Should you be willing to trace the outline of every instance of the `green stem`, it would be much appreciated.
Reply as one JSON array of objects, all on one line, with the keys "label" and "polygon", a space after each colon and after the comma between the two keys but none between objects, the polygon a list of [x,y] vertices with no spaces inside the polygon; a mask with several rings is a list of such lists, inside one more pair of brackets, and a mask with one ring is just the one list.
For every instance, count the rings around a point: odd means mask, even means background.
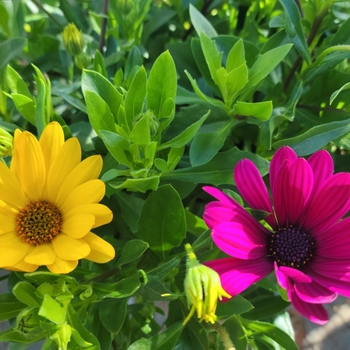
[{"label": "green stem", "polygon": [[109,0],[104,0],[103,3],[103,9],[102,11],[104,16],[102,17],[101,30],[99,45],[99,50],[103,55],[103,49],[105,42],[105,38],[107,23],[107,19],[109,3]]},{"label": "green stem", "polygon": [[218,334],[224,346],[225,350],[236,350],[230,337],[226,329],[220,323],[216,322],[215,324],[211,326]]},{"label": "green stem", "polygon": [[39,0],[33,0],[33,1],[39,9],[43,11],[44,13],[48,15],[55,24],[62,29],[64,28],[55,18],[51,13],[46,10],[40,2]]}]

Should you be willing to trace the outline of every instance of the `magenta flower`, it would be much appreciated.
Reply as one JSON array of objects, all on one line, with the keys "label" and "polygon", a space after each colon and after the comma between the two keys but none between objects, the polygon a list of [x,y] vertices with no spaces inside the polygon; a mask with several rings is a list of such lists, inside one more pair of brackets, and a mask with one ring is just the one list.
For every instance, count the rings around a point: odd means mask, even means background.
[{"label": "magenta flower", "polygon": [[210,203],[205,207],[204,218],[211,231],[214,242],[220,249],[231,257],[211,261],[205,264],[219,273],[223,288],[232,296],[237,295],[254,283],[263,278],[274,270],[279,284],[285,289],[291,302],[300,313],[315,323],[324,324],[328,321],[328,315],[322,304],[330,303],[340,294],[350,298],[350,217],[340,220],[350,208],[350,173],[333,174],[333,162],[329,153],[322,150],[315,153],[307,160],[298,157],[290,147],[281,147],[272,158],[269,177],[272,196],[271,201],[266,187],[255,165],[248,159],[241,160],[234,169],[234,180],[241,195],[251,208],[265,211],[272,214],[265,218],[271,229],[265,227],[257,221],[234,200],[214,187],[204,187],[205,191],[219,200]]}]

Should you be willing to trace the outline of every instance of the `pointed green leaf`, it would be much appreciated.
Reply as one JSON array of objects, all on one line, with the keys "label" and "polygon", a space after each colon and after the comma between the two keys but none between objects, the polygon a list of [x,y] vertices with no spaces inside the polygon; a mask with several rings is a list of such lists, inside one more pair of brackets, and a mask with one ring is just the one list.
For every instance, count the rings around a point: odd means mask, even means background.
[{"label": "pointed green leaf", "polygon": [[177,76],[174,62],[169,52],[167,50],[157,58],[151,69],[147,83],[147,90],[146,101],[147,109],[149,109],[157,116],[159,115],[162,109],[165,102],[170,98],[175,100],[177,84]]},{"label": "pointed green leaf", "polygon": [[191,125],[187,128],[180,134],[171,140],[163,144],[158,147],[158,151],[159,151],[166,148],[173,147],[178,148],[183,146],[187,144],[194,136],[203,123],[210,113],[210,109],[205,115],[196,122]]},{"label": "pointed green leaf", "polygon": [[105,301],[101,303],[99,309],[99,313],[100,319],[105,328],[110,332],[114,334],[118,334],[124,322],[126,315],[127,303],[127,299],[124,300],[116,301],[115,300],[111,301]]},{"label": "pointed green leaf", "polygon": [[4,68],[12,59],[19,56],[27,42],[27,40],[23,38],[12,38],[7,40],[0,44],[0,70]]},{"label": "pointed green leaf", "polygon": [[108,105],[105,100],[102,99],[99,95],[94,92],[86,90],[85,93],[85,97],[88,115],[91,125],[97,134],[101,137],[101,130],[116,131],[115,122],[113,116]]},{"label": "pointed green leaf", "polygon": [[189,10],[191,21],[195,29],[198,36],[202,33],[203,33],[210,38],[218,35],[216,31],[207,19],[191,4],[190,3]]},{"label": "pointed green leaf", "polygon": [[148,249],[149,245],[148,243],[141,240],[135,239],[128,241],[123,248],[122,253],[121,251],[120,257],[117,263],[117,266],[121,266],[128,263],[132,262],[136,260]]},{"label": "pointed green leaf", "polygon": [[38,307],[41,305],[41,300],[35,293],[36,290],[33,285],[27,282],[21,281],[15,285],[13,289],[13,293],[16,297],[17,299],[26,304],[29,306]]},{"label": "pointed green leaf", "polygon": [[16,107],[20,114],[28,121],[32,124],[35,125],[35,119],[36,107],[34,102],[32,98],[27,97],[27,96],[15,93],[12,93],[11,96]]},{"label": "pointed green leaf", "polygon": [[44,294],[44,299],[39,310],[38,314],[43,317],[56,324],[60,324],[64,322],[66,318],[66,309],[63,307],[48,294]]},{"label": "pointed green leaf", "polygon": [[27,85],[19,73],[10,66],[8,64],[6,73],[7,77],[7,81],[10,89],[12,93],[23,95],[31,99],[32,100],[33,99]]},{"label": "pointed green leaf", "polygon": [[179,246],[185,236],[186,230],[185,214],[181,198],[174,188],[170,185],[163,185],[156,191],[150,194],[144,204],[139,221],[138,231],[136,232],[136,236],[145,241],[150,245],[150,249],[154,251],[158,256],[164,259],[172,248]]},{"label": "pointed green leaf", "polygon": [[261,120],[267,120],[270,118],[272,111],[273,106],[272,105],[272,101],[257,102],[253,103],[239,101],[235,104],[233,112],[238,115],[249,116],[254,117]]},{"label": "pointed green leaf", "polygon": [[226,69],[228,73],[246,63],[245,56],[245,51],[243,42],[242,38],[235,43],[235,44],[230,51],[227,58],[226,65]]},{"label": "pointed green leaf", "polygon": [[344,85],[339,89],[334,92],[330,97],[330,106],[339,94],[340,92],[350,89],[350,83],[347,83]]},{"label": "pointed green leaf", "polygon": [[94,60],[94,70],[102,75],[106,78],[108,79],[108,77],[105,65],[104,59],[100,51],[96,50]]},{"label": "pointed green leaf", "polygon": [[[2,321],[15,317],[22,310],[27,307],[27,305],[21,302],[11,293],[3,293],[5,294],[0,294],[0,321]],[[1,335],[0,338],[1,340]]]}]

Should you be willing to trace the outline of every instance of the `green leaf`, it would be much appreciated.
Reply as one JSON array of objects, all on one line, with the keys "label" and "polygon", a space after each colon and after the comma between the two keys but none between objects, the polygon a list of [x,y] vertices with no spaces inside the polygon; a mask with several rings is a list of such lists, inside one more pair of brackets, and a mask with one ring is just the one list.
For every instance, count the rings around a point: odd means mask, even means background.
[{"label": "green leaf", "polygon": [[[15,317],[22,310],[27,307],[27,305],[21,302],[11,293],[3,293],[5,294],[0,294],[0,321],[2,321]],[[0,334],[0,340],[1,338],[1,332]]]},{"label": "green leaf", "polygon": [[149,245],[148,243],[141,240],[134,239],[129,241],[128,241],[123,248],[116,266],[121,266],[123,265],[134,261],[141,257],[144,252],[148,249]]},{"label": "green leaf", "polygon": [[76,282],[75,278],[67,275],[54,274],[54,273],[43,271],[37,271],[39,272],[26,273],[25,272],[24,277],[30,281],[34,282],[38,284],[49,283],[54,283],[61,279],[68,283],[74,285],[72,286],[78,287],[78,283]]},{"label": "green leaf", "polygon": [[175,65],[171,56],[169,52],[167,51],[158,57],[153,66],[150,72],[149,77],[147,83],[147,90],[146,101],[147,109],[150,109],[156,116],[160,115],[164,104],[169,98],[175,100],[177,84],[176,80],[177,80]]},{"label": "green leaf", "polygon": [[104,301],[100,303],[99,309],[99,313],[100,319],[105,328],[110,332],[114,334],[118,334],[124,322],[126,315],[127,304],[128,300],[126,299],[119,301],[112,300],[114,301]]},{"label": "green leaf", "polygon": [[71,304],[68,305],[68,311],[67,318],[68,323],[77,331],[81,338],[82,338],[87,342],[92,344],[92,346],[85,349],[90,350],[101,350],[100,345],[97,339],[93,334],[86,330],[78,316],[75,311]]},{"label": "green leaf", "polygon": [[311,128],[304,133],[295,137],[279,141],[273,144],[273,148],[276,149],[284,145],[289,145],[299,156],[303,156],[311,154],[322,148],[330,142],[338,137],[350,132],[350,127],[349,120],[343,120],[315,126]]},{"label": "green leaf", "polygon": [[7,81],[12,93],[23,95],[31,99],[32,100],[33,98],[27,86],[27,85],[19,73],[10,66],[8,64],[6,72],[7,80]]},{"label": "green leaf", "polygon": [[44,337],[40,334],[37,338],[33,337],[28,337],[28,335],[24,333],[22,333],[16,330],[14,326],[2,332],[0,332],[0,342],[8,343],[9,342],[24,343],[29,344],[40,340]]},{"label": "green leaf", "polygon": [[230,51],[227,57],[226,64],[226,69],[228,73],[246,63],[245,56],[245,51],[243,41],[244,40],[240,39],[234,45]]},{"label": "green leaf", "polygon": [[350,82],[344,85],[339,89],[334,92],[330,97],[330,103],[329,101],[330,105],[331,105],[335,99],[336,99],[340,92],[342,92],[342,91],[350,89]]},{"label": "green leaf", "polygon": [[[92,71],[88,70],[84,70],[82,77],[82,88],[85,98],[87,91],[92,92],[105,102],[113,116],[115,121],[117,120],[118,111],[120,106],[122,103],[123,97],[117,90],[104,76],[99,73]],[[89,114],[89,107],[88,112]]]},{"label": "green leaf", "polygon": [[35,124],[37,128],[38,132],[38,135],[41,135],[44,129],[48,123],[47,117],[45,111],[45,107],[46,103],[45,99],[46,95],[46,86],[45,82],[41,79],[40,78],[36,78],[37,97],[36,102],[37,102],[36,106],[35,115]]},{"label": "green leaf", "polygon": [[159,265],[159,266],[154,269],[150,271],[149,270],[148,276],[150,275],[157,276],[160,280],[164,278],[168,273],[177,267],[180,262],[181,259],[179,257],[175,257],[168,261]]},{"label": "green leaf", "polygon": [[189,232],[197,237],[201,235],[202,233],[208,229],[206,224],[205,221],[201,218],[192,213],[186,209],[185,211],[187,228],[187,232]]},{"label": "green leaf", "polygon": [[145,299],[152,302],[157,301],[165,301],[172,300],[175,298],[171,296],[161,296],[164,294],[169,294],[171,293],[160,279],[159,276],[155,276],[147,274],[147,283],[145,284],[139,289],[138,294],[142,296]]},{"label": "green leaf", "polygon": [[254,308],[252,304],[246,299],[239,295],[226,302],[220,303],[218,303],[216,313],[216,315],[222,318],[230,317],[231,316],[235,314],[235,315],[239,315],[243,313],[247,312],[253,309]]},{"label": "green leaf", "polygon": [[4,42],[0,44],[0,70],[6,67],[6,66],[13,58],[18,57],[21,53],[27,42],[27,40],[23,38],[11,38],[13,39],[9,39]]},{"label": "green leaf", "polygon": [[260,83],[284,58],[290,50],[292,46],[291,44],[287,44],[273,49],[261,55],[259,55],[257,59],[252,66],[249,71],[249,80],[245,88],[253,87]]},{"label": "green leaf", "polygon": [[[135,276],[131,277],[125,278],[113,284],[107,284],[108,289],[109,288],[113,288],[111,292],[107,293],[103,298],[107,298],[120,299],[127,298],[131,296],[136,293],[136,291],[140,288],[141,284],[140,281],[139,276]],[[94,284],[94,288],[98,289],[96,290],[101,290],[101,288],[97,287],[99,286]]]},{"label": "green leaf", "polygon": [[107,148],[111,154],[120,164],[124,164],[132,169],[133,168],[132,164],[125,154],[125,153],[129,148],[129,142],[124,139],[124,138],[117,134],[116,133],[105,130],[100,130],[100,136],[102,139]]},{"label": "green leaf", "polygon": [[157,191],[150,194],[143,206],[138,226],[138,230],[135,234],[141,239],[149,243],[150,247],[160,258],[165,259],[170,250],[174,247],[178,247],[185,237],[186,229],[185,215],[183,205],[180,196],[171,185],[162,185]]},{"label": "green leaf", "polygon": [[151,346],[150,349],[155,350],[165,350],[174,349],[178,339],[179,338],[184,327],[181,322],[177,322],[169,327],[167,327],[166,331],[163,332],[150,338],[151,342]]},{"label": "green leaf", "polygon": [[151,141],[150,118],[145,115],[139,119],[134,125],[132,131],[130,132],[129,139],[132,142],[138,145],[146,145],[150,143]]},{"label": "green leaf", "polygon": [[240,319],[240,317],[235,316],[231,316],[225,321],[223,325],[228,333],[234,345],[236,350],[246,350],[247,348],[247,338],[245,330],[242,326]]},{"label": "green leaf", "polygon": [[286,0],[280,0],[285,10],[285,29],[288,37],[295,46],[299,53],[305,61],[309,64],[311,63],[311,57],[308,48],[301,22],[301,18],[299,9],[294,1]]},{"label": "green leaf", "polygon": [[56,324],[61,324],[65,321],[66,317],[66,309],[63,307],[48,294],[44,294],[44,298],[38,313],[41,316]]},{"label": "green leaf", "polygon": [[194,136],[203,123],[206,119],[210,113],[210,109],[204,116],[199,119],[199,120],[188,127],[180,134],[174,138],[167,142],[159,146],[157,149],[159,151],[163,149],[171,147],[178,148],[179,148],[187,144]]},{"label": "green leaf", "polygon": [[144,101],[146,94],[146,90],[147,74],[145,68],[142,66],[135,75],[131,83],[126,96],[124,104],[127,119],[130,130],[132,126],[133,119],[141,113],[143,108]]},{"label": "green leaf", "polygon": [[114,131],[116,130],[114,119],[109,107],[105,101],[97,94],[93,92],[89,91],[85,91],[85,98],[87,107],[87,111],[90,123],[98,135],[101,137],[101,130],[105,130]]},{"label": "green leaf", "polygon": [[160,179],[160,174],[158,175],[152,176],[145,178],[134,178],[136,179],[129,178],[124,181],[112,182],[109,183],[110,186],[116,189],[127,189],[128,191],[145,193],[149,190],[151,190],[155,191],[158,187]]},{"label": "green leaf", "polygon": [[23,302],[29,306],[38,307],[40,306],[42,301],[41,300],[35,293],[36,289],[33,285],[27,282],[22,281],[18,283],[17,283],[13,289],[13,293],[19,301]]},{"label": "green leaf", "polygon": [[100,51],[96,50],[94,60],[94,70],[104,76],[104,77],[108,79],[108,75],[106,69],[104,59]]},{"label": "green leaf", "polygon": [[195,29],[198,36],[202,33],[204,33],[208,38],[214,37],[218,35],[216,31],[207,19],[191,4],[190,3],[189,10],[190,16],[192,24]]},{"label": "green leaf", "polygon": [[255,102],[254,103],[246,102],[239,101],[235,104],[233,112],[239,115],[255,117],[256,118],[265,121],[269,119],[271,115],[273,107],[272,102],[273,101]]},{"label": "green leaf", "polygon": [[298,350],[298,348],[294,341],[290,337],[289,335],[275,326],[269,323],[257,321],[252,321],[240,318],[242,323],[245,328],[255,331],[257,334],[256,336],[253,332],[254,337],[257,336],[258,338],[260,334],[265,335],[274,340],[284,348],[290,350]]},{"label": "green leaf", "polygon": [[225,103],[229,107],[231,107],[234,101],[238,95],[244,88],[248,81],[248,69],[246,64],[242,64],[242,65],[234,69],[228,74],[225,77],[225,93],[223,93]]},{"label": "green leaf", "polygon": [[218,122],[219,126],[214,130],[214,126],[210,127],[211,131],[209,132],[200,132],[196,134],[191,145],[190,152],[190,159],[192,166],[200,166],[209,162],[219,151],[221,149],[235,122],[234,120],[229,120],[225,122]]},{"label": "green leaf", "polygon": [[212,40],[207,36],[203,33],[201,33],[200,36],[200,40],[203,53],[210,72],[211,76],[215,83],[219,86],[221,86],[219,76],[217,75],[217,71],[221,68],[222,64],[221,62],[222,58],[222,53],[218,51],[215,41]]},{"label": "green leaf", "polygon": [[33,99],[21,94],[12,93],[10,97],[12,98],[15,105],[20,114],[28,121],[32,124],[35,125],[35,121],[36,107],[34,102]]},{"label": "green leaf", "polygon": [[222,184],[233,184],[233,178],[232,173],[234,168],[238,161],[244,158],[248,158],[254,162],[263,176],[268,173],[269,163],[268,161],[254,154],[245,151],[241,151],[236,148],[232,148],[231,150],[219,153],[209,162],[205,165],[180,169],[175,170],[162,175],[162,179],[167,180],[173,180],[186,181],[196,183],[202,183],[211,184],[215,186]]}]

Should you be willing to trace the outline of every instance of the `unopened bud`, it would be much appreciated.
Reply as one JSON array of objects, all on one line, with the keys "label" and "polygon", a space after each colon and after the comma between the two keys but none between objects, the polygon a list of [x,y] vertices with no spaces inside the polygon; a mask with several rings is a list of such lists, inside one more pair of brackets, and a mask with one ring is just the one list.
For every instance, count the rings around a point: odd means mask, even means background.
[{"label": "unopened bud", "polygon": [[13,149],[13,136],[5,130],[1,128],[0,129],[0,157],[6,157],[12,155]]},{"label": "unopened bud", "polygon": [[63,42],[67,52],[73,56],[77,56],[81,54],[84,47],[84,42],[82,34],[73,23],[69,23],[64,29],[63,34]]},{"label": "unopened bud", "polygon": [[67,324],[65,324],[61,326],[58,331],[56,331],[52,336],[51,334],[50,339],[54,340],[58,346],[58,350],[67,350],[67,346],[71,339],[72,331],[71,326]]}]

